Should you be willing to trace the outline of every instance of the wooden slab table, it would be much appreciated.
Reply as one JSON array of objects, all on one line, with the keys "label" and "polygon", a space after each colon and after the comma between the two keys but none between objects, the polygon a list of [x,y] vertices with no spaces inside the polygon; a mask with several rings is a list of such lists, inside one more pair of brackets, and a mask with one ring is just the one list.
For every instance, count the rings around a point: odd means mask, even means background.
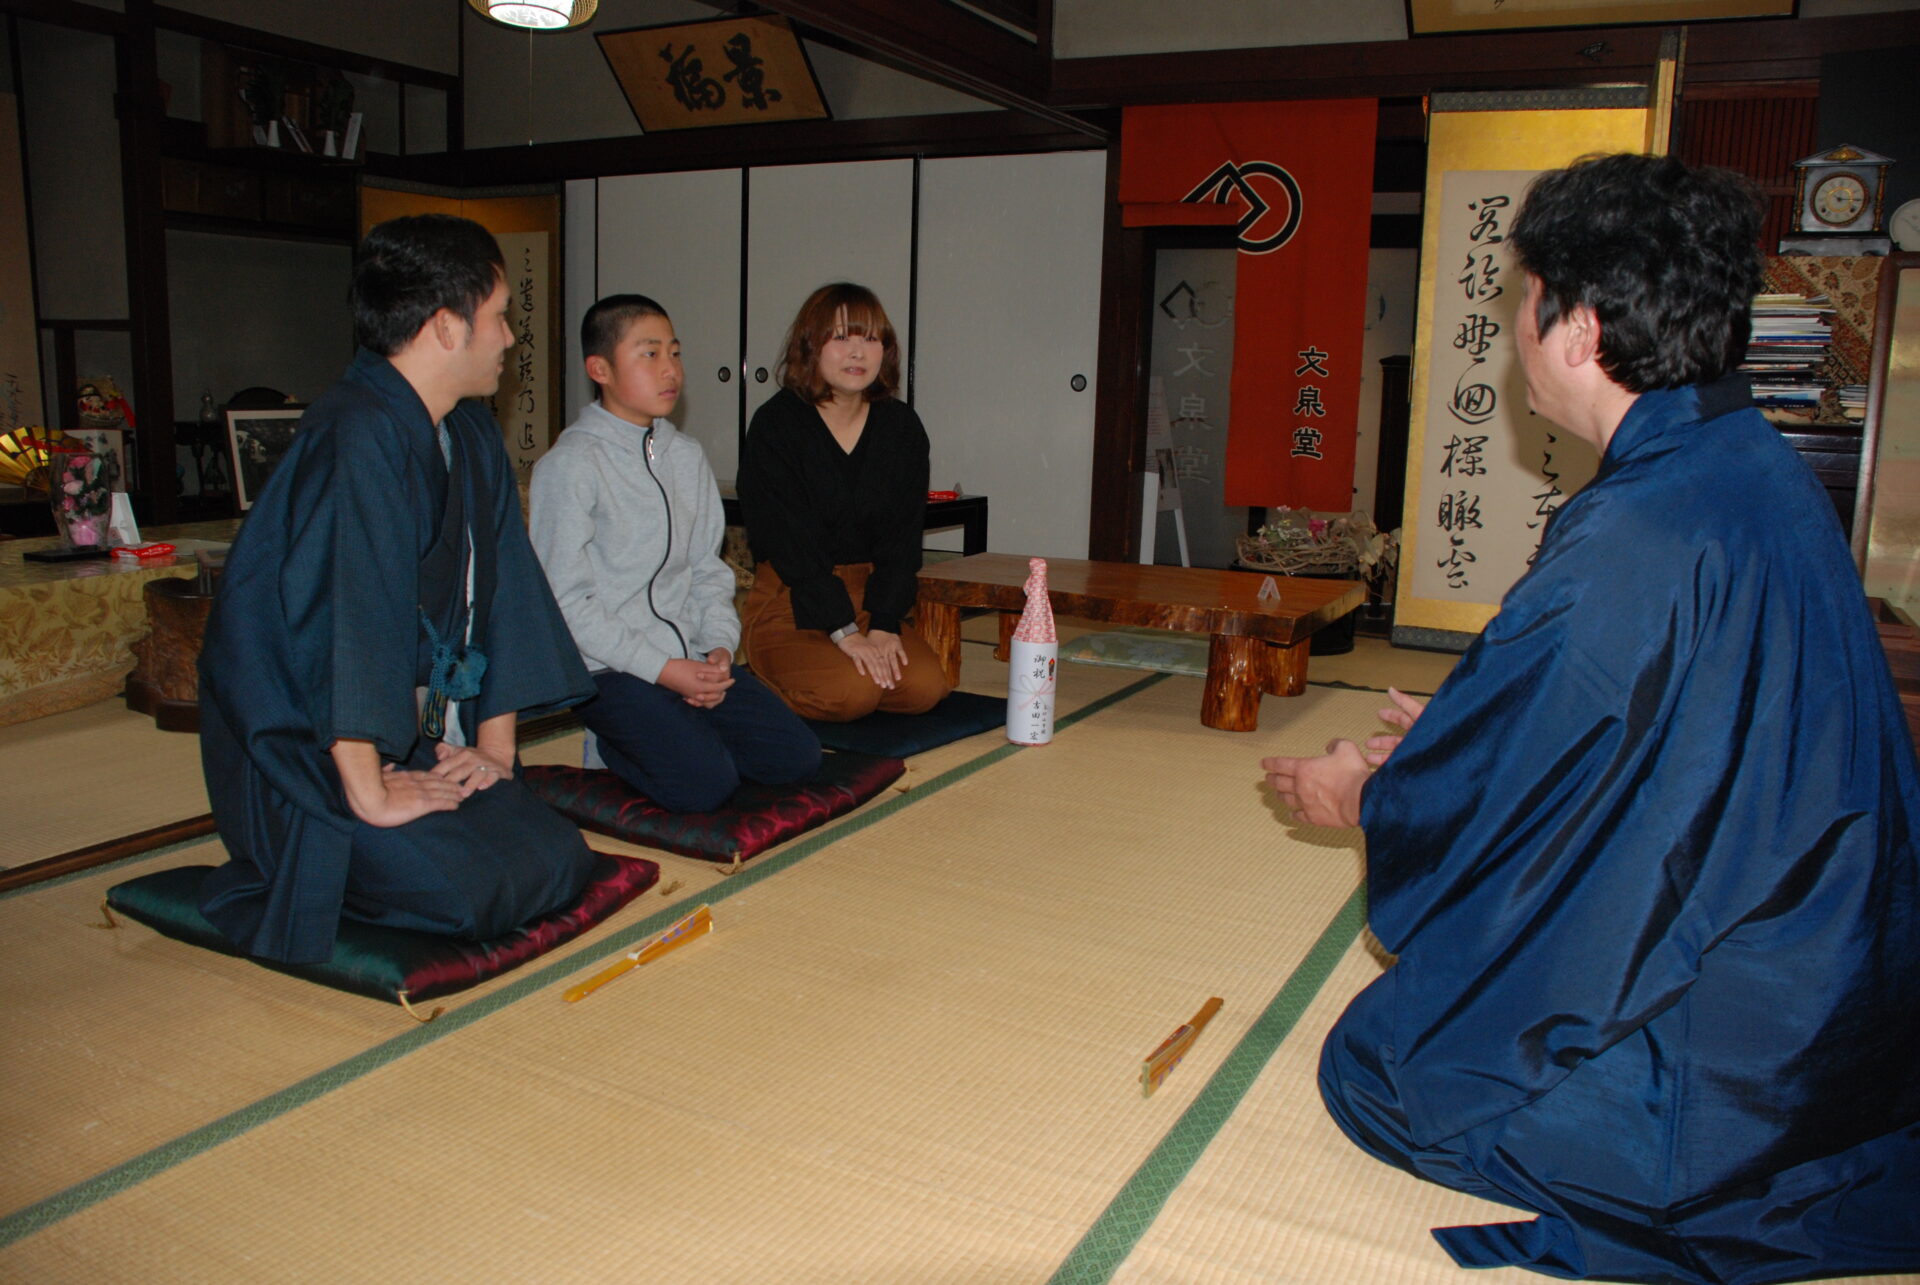
[{"label": "wooden slab table", "polygon": [[[1278,577],[1279,602],[1258,599],[1264,575],[1249,572],[1048,558],[1049,597],[1056,616],[1209,635],[1210,649],[1200,720],[1208,727],[1233,731],[1255,731],[1262,693],[1293,697],[1304,691],[1311,634],[1361,606],[1364,586],[1357,581]],[[1007,644],[1023,606],[1028,557],[984,552],[921,570],[916,615],[917,627],[941,659],[949,680],[957,683],[960,669],[960,608],[987,608],[1001,611],[999,657],[1005,658]]]}]

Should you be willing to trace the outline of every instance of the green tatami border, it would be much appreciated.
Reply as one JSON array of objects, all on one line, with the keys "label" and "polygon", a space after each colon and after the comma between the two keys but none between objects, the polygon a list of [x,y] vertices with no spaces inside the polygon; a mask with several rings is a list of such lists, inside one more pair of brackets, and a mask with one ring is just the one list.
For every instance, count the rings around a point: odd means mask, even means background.
[{"label": "green tatami border", "polygon": [[1364,885],[1352,893],[1263,1012],[1050,1278],[1050,1285],[1105,1285],[1154,1223],[1169,1198],[1227,1122],[1270,1059],[1284,1041],[1364,926],[1366,909]]},{"label": "green tatami border", "polygon": [[[934,793],[1027,748],[1007,742],[937,775],[904,794],[896,794],[751,863],[701,895],[649,915],[578,954],[523,972],[505,985],[217,1119],[0,1218],[0,1248],[8,1246],[313,1101],[419,1049],[472,1024],[571,975],[602,967],[611,957],[660,932],[687,913],[690,902],[718,903],[795,865],[834,842],[902,810],[921,797]],[[1063,730],[1161,682],[1166,676],[1155,673],[1059,718],[1055,727]]]}]

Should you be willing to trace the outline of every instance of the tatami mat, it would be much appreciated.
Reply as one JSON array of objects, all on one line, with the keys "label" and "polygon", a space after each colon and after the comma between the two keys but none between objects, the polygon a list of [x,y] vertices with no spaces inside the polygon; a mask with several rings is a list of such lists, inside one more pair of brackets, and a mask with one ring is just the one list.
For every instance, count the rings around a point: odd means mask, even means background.
[{"label": "tatami mat", "polygon": [[[1345,1139],[1320,1102],[1316,1081],[1319,1051],[1328,1031],[1355,993],[1380,974],[1383,964],[1377,943],[1365,934],[1349,948],[1295,1028],[1113,1279],[1131,1285],[1261,1283],[1393,1282],[1397,1285],[1458,1285],[1464,1276],[1427,1232],[1430,1227],[1514,1219],[1525,1216],[1508,1207],[1441,1188],[1374,1160]],[[1473,1273],[1472,1280],[1499,1284],[1540,1279],[1516,1268]]]},{"label": "tatami mat", "polygon": [[1308,669],[1309,682],[1378,689],[1392,686],[1402,691],[1422,695],[1432,694],[1460,659],[1457,654],[1394,647],[1384,639],[1359,637],[1351,651],[1343,654],[1310,657]]},{"label": "tatami mat", "polygon": [[[1376,696],[1313,689],[1263,732],[1237,737],[1197,725],[1198,682],[1170,678],[1066,728],[1051,748],[977,756],[985,765],[942,781],[716,904],[714,935],[572,1007],[558,1001],[559,976],[530,994],[17,1241],[0,1256],[0,1274],[26,1279],[402,1279],[976,1281],[1045,1279],[1160,1140],[1354,891],[1360,866],[1349,835],[1287,832],[1259,792],[1257,758],[1369,729]],[[1138,1060],[1212,993],[1227,1007],[1159,1095],[1140,1098]],[[232,1001],[235,1018],[308,1005],[306,985],[250,969],[267,982]],[[311,1017],[345,1048],[365,1040],[360,1005],[391,1018],[395,1010],[338,996]],[[99,1056],[143,1039],[136,1020],[75,985],[67,1001],[115,1022]],[[207,1098],[221,1063],[183,1054],[171,1077],[178,1095]],[[237,1020],[244,1068],[285,1033]],[[146,1023],[145,1042],[174,1023],[163,1011]]]},{"label": "tatami mat", "polygon": [[131,711],[117,698],[0,729],[0,774],[11,800],[0,833],[0,866],[13,867],[208,812],[196,735],[157,731],[153,719]]}]

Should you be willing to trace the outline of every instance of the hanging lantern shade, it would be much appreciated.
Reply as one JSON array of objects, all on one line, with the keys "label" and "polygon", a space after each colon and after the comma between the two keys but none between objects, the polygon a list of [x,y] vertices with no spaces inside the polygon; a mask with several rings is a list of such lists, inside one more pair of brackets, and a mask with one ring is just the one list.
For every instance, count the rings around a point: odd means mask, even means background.
[{"label": "hanging lantern shade", "polygon": [[599,0],[468,0],[471,7],[486,17],[506,25],[537,30],[561,30],[581,25],[593,18]]}]

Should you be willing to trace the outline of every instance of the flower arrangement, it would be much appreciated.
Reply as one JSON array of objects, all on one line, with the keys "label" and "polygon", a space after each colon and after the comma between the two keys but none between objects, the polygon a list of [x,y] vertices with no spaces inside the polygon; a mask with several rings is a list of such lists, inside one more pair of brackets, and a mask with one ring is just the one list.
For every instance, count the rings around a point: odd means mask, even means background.
[{"label": "flower arrangement", "polygon": [[93,453],[81,450],[54,448],[50,455],[50,479],[49,496],[57,526],[65,543],[74,548],[99,548],[107,544],[111,497],[106,471],[106,461]]},{"label": "flower arrangement", "polygon": [[1254,534],[1238,538],[1239,561],[1249,568],[1289,575],[1357,576],[1373,585],[1397,564],[1399,532],[1380,532],[1366,512],[1323,518],[1306,509],[1292,509],[1282,506],[1272,510],[1274,517]]}]

